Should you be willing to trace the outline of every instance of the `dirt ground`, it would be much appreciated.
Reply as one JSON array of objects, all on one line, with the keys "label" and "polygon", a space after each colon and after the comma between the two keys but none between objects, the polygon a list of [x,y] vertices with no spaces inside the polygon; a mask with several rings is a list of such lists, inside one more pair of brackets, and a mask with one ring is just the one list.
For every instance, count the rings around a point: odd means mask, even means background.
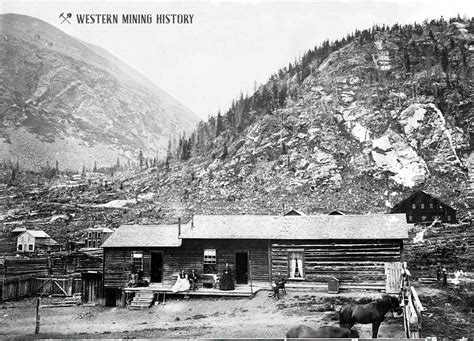
[{"label": "dirt ground", "polygon": [[[253,298],[214,298],[192,297],[188,299],[178,296],[168,299],[166,305],[155,305],[147,310],[136,311],[120,308],[76,306],[72,307],[41,308],[41,338],[217,338],[283,338],[288,329],[297,324],[303,324],[315,327],[326,325],[339,325],[337,312],[342,305],[352,300],[363,301],[381,297],[380,293],[348,293],[337,295],[315,292],[289,292],[278,301],[270,297],[268,291],[261,291]],[[0,336],[12,338],[33,337],[35,326],[35,299],[26,299],[21,301],[6,303],[0,307]],[[388,338],[402,338],[404,334],[402,319],[388,316],[379,331],[379,337]],[[355,325],[361,337],[371,338],[371,325]],[[43,304],[49,304],[51,299],[45,298]]]}]

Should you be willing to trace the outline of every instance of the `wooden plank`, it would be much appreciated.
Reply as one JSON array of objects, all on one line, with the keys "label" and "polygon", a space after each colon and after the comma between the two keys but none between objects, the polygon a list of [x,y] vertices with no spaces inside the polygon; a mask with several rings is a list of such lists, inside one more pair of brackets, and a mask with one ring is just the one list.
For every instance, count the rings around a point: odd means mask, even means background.
[{"label": "wooden plank", "polygon": [[414,287],[412,286],[411,285],[410,289],[413,300],[413,304],[417,312],[418,316],[421,316],[425,309],[422,304]]}]

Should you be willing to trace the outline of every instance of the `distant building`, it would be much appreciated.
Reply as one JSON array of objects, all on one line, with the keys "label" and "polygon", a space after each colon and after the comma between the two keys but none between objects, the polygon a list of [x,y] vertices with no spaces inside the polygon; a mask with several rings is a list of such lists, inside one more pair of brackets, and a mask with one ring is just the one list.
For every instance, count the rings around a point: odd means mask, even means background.
[{"label": "distant building", "polygon": [[91,228],[87,230],[86,247],[89,248],[97,248],[101,247],[103,243],[107,240],[114,231],[108,228],[103,227],[100,227],[96,228]]},{"label": "distant building", "polygon": [[406,218],[408,223],[418,223],[431,222],[438,220],[447,223],[456,223],[456,210],[438,199],[423,191],[417,191],[393,207],[390,213],[406,213]]},{"label": "distant building", "polygon": [[60,249],[60,245],[45,232],[38,230],[27,230],[20,234],[17,239],[17,252],[24,253],[29,253],[48,252],[55,251]]}]

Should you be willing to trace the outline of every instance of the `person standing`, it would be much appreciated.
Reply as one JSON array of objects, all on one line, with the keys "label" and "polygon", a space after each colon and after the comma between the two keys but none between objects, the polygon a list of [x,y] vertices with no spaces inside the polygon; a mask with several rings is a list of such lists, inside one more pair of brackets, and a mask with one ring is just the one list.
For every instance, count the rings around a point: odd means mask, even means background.
[{"label": "person standing", "polygon": [[228,263],[226,263],[223,272],[222,277],[220,281],[220,290],[234,290],[235,288],[231,269]]}]

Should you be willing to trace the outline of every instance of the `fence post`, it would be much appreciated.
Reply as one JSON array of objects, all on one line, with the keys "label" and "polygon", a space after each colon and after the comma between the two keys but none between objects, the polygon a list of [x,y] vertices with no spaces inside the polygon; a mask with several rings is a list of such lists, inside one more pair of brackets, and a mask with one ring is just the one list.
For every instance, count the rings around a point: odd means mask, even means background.
[{"label": "fence post", "polygon": [[40,330],[40,308],[41,298],[39,297],[37,297],[36,312],[36,321],[35,334],[39,334]]}]

